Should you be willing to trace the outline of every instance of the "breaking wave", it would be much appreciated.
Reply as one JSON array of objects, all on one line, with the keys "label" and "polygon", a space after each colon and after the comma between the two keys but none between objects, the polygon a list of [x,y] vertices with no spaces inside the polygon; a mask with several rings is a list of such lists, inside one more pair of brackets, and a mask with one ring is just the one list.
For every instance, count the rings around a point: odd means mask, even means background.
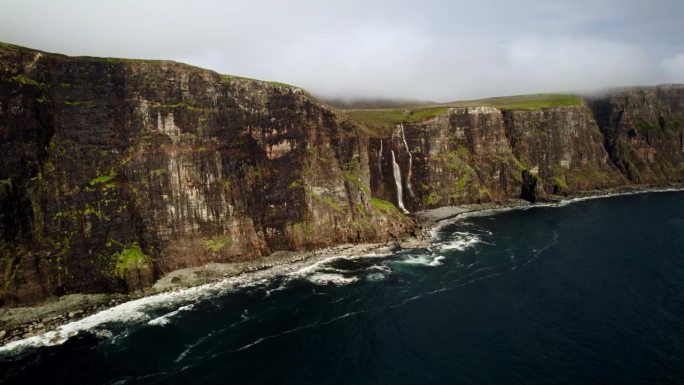
[{"label": "breaking wave", "polygon": [[320,272],[311,275],[307,278],[309,281],[318,285],[328,285],[333,284],[337,286],[341,286],[350,284],[359,281],[359,277],[346,277],[341,274],[336,274],[330,273]]},{"label": "breaking wave", "polygon": [[401,260],[397,263],[412,265],[422,265],[427,266],[434,267],[442,265],[442,261],[446,258],[444,256],[438,255],[433,253],[428,255],[413,255],[409,256]]},{"label": "breaking wave", "polygon": [[452,250],[463,251],[476,245],[477,244],[482,242],[482,239],[477,234],[473,234],[468,232],[456,231],[451,234],[451,239],[449,241],[435,244],[435,246],[441,250]]},{"label": "breaking wave", "polygon": [[194,304],[191,304],[179,307],[178,309],[159,317],[155,318],[148,322],[148,325],[156,325],[163,326],[168,324],[174,316],[178,314],[183,311],[188,311],[194,309]]}]

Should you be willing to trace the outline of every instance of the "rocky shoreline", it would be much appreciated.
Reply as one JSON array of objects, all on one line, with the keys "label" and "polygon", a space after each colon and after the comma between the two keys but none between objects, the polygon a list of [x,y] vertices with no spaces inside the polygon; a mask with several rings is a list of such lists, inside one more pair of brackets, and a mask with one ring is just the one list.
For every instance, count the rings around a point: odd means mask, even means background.
[{"label": "rocky shoreline", "polygon": [[235,263],[212,263],[201,266],[173,271],[157,281],[155,285],[145,290],[126,294],[76,294],[63,296],[36,306],[17,307],[0,309],[0,345],[41,335],[58,329],[62,325],[79,320],[129,301],[160,294],[216,283],[229,278],[238,278],[240,282],[256,281],[264,277],[284,274],[331,257],[342,255],[387,254],[400,247],[422,247],[428,238],[424,237],[384,243],[348,244],[312,251],[300,252],[280,251],[254,261]]},{"label": "rocky shoreline", "polygon": [[565,197],[555,197],[534,204],[523,200],[509,200],[499,203],[488,203],[441,207],[412,214],[418,223],[418,236],[408,236],[404,239],[384,243],[348,244],[312,251],[297,252],[291,251],[280,251],[254,261],[235,263],[211,263],[197,267],[176,270],[159,279],[153,286],[145,290],[126,294],[72,294],[53,299],[36,306],[5,308],[0,309],[0,346],[19,340],[35,337],[59,329],[62,325],[79,320],[126,302],[154,295],[186,289],[219,282],[228,278],[241,278],[243,282],[255,281],[262,278],[287,273],[339,255],[390,254],[400,248],[414,248],[425,247],[429,241],[431,229],[440,222],[479,212],[552,205],[574,200],[590,199],[640,193],[684,190],[684,185],[678,184],[648,186],[628,186],[607,190],[590,191]]}]

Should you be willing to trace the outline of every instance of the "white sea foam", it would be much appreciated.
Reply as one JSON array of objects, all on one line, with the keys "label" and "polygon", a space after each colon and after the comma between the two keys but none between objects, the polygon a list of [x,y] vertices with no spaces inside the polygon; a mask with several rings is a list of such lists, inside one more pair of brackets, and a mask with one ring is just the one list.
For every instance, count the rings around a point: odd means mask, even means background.
[{"label": "white sea foam", "polygon": [[445,257],[433,253],[433,254],[429,255],[425,254],[426,255],[412,255],[400,261],[400,263],[412,265],[421,265],[433,267],[442,265],[442,261],[446,258]]},{"label": "white sea foam", "polygon": [[673,192],[684,191],[684,188],[654,188],[656,189],[651,189],[631,191],[611,193],[592,195],[581,197],[579,197],[563,200],[561,202],[548,204],[548,206],[566,206],[573,203],[590,200],[610,198],[611,197],[636,195],[648,193],[654,193]]},{"label": "white sea foam", "polygon": [[[224,281],[176,291],[162,293],[126,302],[116,306],[99,312],[79,320],[65,324],[53,331],[49,331],[45,333],[9,343],[0,347],[0,353],[10,352],[18,348],[60,345],[69,338],[87,330],[95,329],[104,324],[122,322],[129,323],[133,322],[138,323],[150,320],[150,316],[144,311],[163,306],[170,306],[176,303],[199,299],[218,292]],[[151,321],[157,321],[152,324],[163,324],[165,318],[177,313],[180,309],[175,311]]]},{"label": "white sea foam", "polygon": [[[235,276],[216,282],[189,288],[161,293],[126,302],[91,315],[82,319],[68,323],[46,333],[7,343],[0,347],[0,354],[31,347],[51,346],[61,344],[70,338],[84,331],[96,329],[102,325],[110,323],[142,323],[147,321],[153,325],[162,325],[168,322],[180,309],[160,317],[153,319],[147,312],[152,309],[181,305],[181,307],[203,299],[229,292],[235,289],[265,283],[275,275],[290,272],[294,269],[306,270],[308,266],[301,267],[303,263],[286,266],[282,266],[280,270],[270,271],[266,270]],[[319,265],[320,261],[314,264]]]},{"label": "white sea foam", "polygon": [[329,265],[335,261],[344,259],[347,260],[352,260],[366,258],[383,258],[393,254],[391,253],[369,253],[358,255],[340,255],[327,257],[298,269],[294,270],[286,275],[290,279],[305,279],[315,284],[320,285],[334,284],[338,286],[347,285],[358,281],[359,277],[349,277],[342,274],[349,273],[351,271],[332,267]]},{"label": "white sea foam", "polygon": [[331,262],[338,260],[348,258],[344,255],[340,255],[338,256],[333,256],[325,258],[305,266],[292,272],[288,274],[290,277],[294,277],[298,278],[301,277],[305,277],[316,272],[316,271],[321,269]]},{"label": "white sea foam", "polygon": [[352,259],[371,258],[384,258],[393,255],[393,252],[386,252],[384,253],[372,253],[364,254],[357,256],[350,257],[347,259]]},{"label": "white sea foam", "polygon": [[178,314],[183,311],[187,311],[192,310],[194,306],[192,303],[188,305],[182,306],[177,309],[162,316],[155,318],[148,322],[148,325],[154,325],[163,326],[168,324],[174,316]]},{"label": "white sea foam", "polygon": [[386,279],[386,275],[382,273],[371,273],[367,275],[366,275],[365,279],[368,281],[374,282],[381,281]]},{"label": "white sea foam", "polygon": [[437,256],[427,265],[432,266],[438,266],[442,265],[442,261],[446,258],[443,256]]},{"label": "white sea foam", "polygon": [[464,251],[469,248],[477,244],[482,242],[481,238],[478,235],[466,232],[455,232],[450,236],[454,238],[447,242],[435,244],[441,250],[453,250]]},{"label": "white sea foam", "polygon": [[562,200],[558,202],[540,203],[536,203],[523,206],[502,207],[498,208],[470,211],[462,213],[450,218],[439,221],[430,231],[433,239],[437,238],[440,230],[449,225],[472,217],[482,217],[495,215],[509,211],[520,210],[526,210],[541,207],[563,207],[574,203],[591,200],[611,198],[612,197],[627,196],[651,193],[678,192],[684,191],[684,188],[659,188],[620,192],[616,192],[592,195],[567,199]]},{"label": "white sea foam", "polygon": [[367,270],[376,270],[382,273],[388,274],[392,272],[391,268],[388,266],[384,264],[380,264],[382,265],[373,265],[367,268]]},{"label": "white sea foam", "polygon": [[309,281],[318,285],[326,285],[333,284],[337,286],[342,286],[350,284],[358,281],[360,279],[357,277],[346,277],[340,274],[338,274],[319,272],[321,273],[316,273],[309,276],[307,278]]},{"label": "white sea foam", "polygon": [[[310,280],[315,283],[323,284],[331,282],[337,285],[351,284],[359,279],[355,277],[347,277],[337,274],[317,274],[317,270],[323,270],[327,264],[335,260],[347,258],[351,259],[373,257],[383,257],[387,254],[370,254],[352,256],[340,255],[311,260],[279,265],[271,269],[242,274],[216,282],[194,287],[161,293],[126,302],[91,315],[82,319],[68,323],[46,333],[10,342],[0,347],[0,354],[7,353],[31,347],[51,346],[61,344],[70,338],[85,331],[101,329],[103,325],[111,323],[147,323],[151,325],[166,325],[180,311],[190,310],[187,305],[203,299],[223,294],[239,288],[268,283],[276,276],[295,277],[307,278],[313,276]],[[177,306],[179,308],[158,318],[152,318],[148,313],[154,309]]]},{"label": "white sea foam", "polygon": [[381,281],[386,279],[388,275],[392,273],[392,269],[388,266],[384,264],[379,265],[373,265],[365,269],[370,272],[365,277],[366,280],[372,282]]}]

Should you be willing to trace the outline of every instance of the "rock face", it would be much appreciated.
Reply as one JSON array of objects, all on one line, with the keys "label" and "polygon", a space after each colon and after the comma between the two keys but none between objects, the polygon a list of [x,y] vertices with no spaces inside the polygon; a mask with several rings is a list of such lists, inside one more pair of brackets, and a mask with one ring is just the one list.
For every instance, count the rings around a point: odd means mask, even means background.
[{"label": "rock face", "polygon": [[413,228],[412,220],[371,200],[367,137],[358,124],[343,118],[296,87],[227,76],[173,62],[64,57],[1,44],[0,49],[0,216],[0,298],[4,304],[31,301],[72,292],[123,291],[147,286],[167,271],[212,262],[250,259],[279,250],[306,249],[347,242],[376,241],[399,237]]},{"label": "rock face", "polygon": [[527,111],[503,111],[507,133],[515,156],[521,166],[538,179],[536,196],[557,195],[623,185],[628,182],[613,165],[603,145],[603,137],[594,119],[591,110],[585,105]]},{"label": "rock face", "polygon": [[589,101],[605,139],[605,146],[614,164],[634,183],[650,183],[680,181],[684,178],[684,85],[666,85],[658,87],[631,89],[605,97],[594,99]]},{"label": "rock face", "polygon": [[251,260],[278,250],[310,249],[341,243],[396,239],[415,230],[414,220],[400,212],[464,203],[495,202],[521,197],[530,201],[613,186],[684,181],[684,87],[674,86],[627,90],[572,106],[521,110],[458,106],[429,118],[397,125],[390,134],[380,135],[324,105],[294,86],[227,76],[174,62],[68,57],[0,44],[0,300],[3,305],[40,300],[49,296],[81,292],[115,292],[147,287],[168,271],[218,261]]},{"label": "rock face", "polygon": [[[371,177],[372,194],[397,203],[397,186],[401,186],[404,205],[411,211],[464,203],[496,202],[508,198],[521,198],[531,201],[561,195],[634,184],[681,183],[684,179],[684,86],[672,85],[625,90],[600,98],[587,99],[578,105],[537,109],[500,109],[489,107],[464,107],[448,108],[444,114],[426,120],[398,125],[391,134],[374,138],[370,142]],[[391,153],[400,167],[401,184],[395,183],[391,166]]]},{"label": "rock face", "polygon": [[421,122],[398,125],[390,137],[372,139],[370,149],[373,194],[395,203],[398,189],[390,170],[392,166],[391,153],[395,154],[401,173],[401,183],[405,205],[409,211],[455,204],[497,200],[513,195],[519,195],[521,174],[516,163],[511,146],[507,138],[502,111],[489,107],[450,108],[446,114]]}]

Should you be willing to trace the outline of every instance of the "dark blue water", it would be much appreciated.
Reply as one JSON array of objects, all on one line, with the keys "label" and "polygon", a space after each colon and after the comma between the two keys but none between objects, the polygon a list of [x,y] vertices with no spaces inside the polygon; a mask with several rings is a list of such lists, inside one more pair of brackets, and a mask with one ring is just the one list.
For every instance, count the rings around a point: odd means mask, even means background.
[{"label": "dark blue water", "polygon": [[16,351],[1,358],[0,377],[4,383],[59,384],[566,384],[684,384],[684,192],[666,192],[584,201],[561,207],[520,210],[469,219],[443,227],[430,250],[404,250],[385,258],[363,257],[333,260],[312,270],[197,301],[194,306],[165,317],[168,323],[148,321],[188,303],[148,309],[149,319],[120,323],[104,323],[97,328],[112,331],[112,338],[95,337],[94,333],[82,333],[59,346]]}]

